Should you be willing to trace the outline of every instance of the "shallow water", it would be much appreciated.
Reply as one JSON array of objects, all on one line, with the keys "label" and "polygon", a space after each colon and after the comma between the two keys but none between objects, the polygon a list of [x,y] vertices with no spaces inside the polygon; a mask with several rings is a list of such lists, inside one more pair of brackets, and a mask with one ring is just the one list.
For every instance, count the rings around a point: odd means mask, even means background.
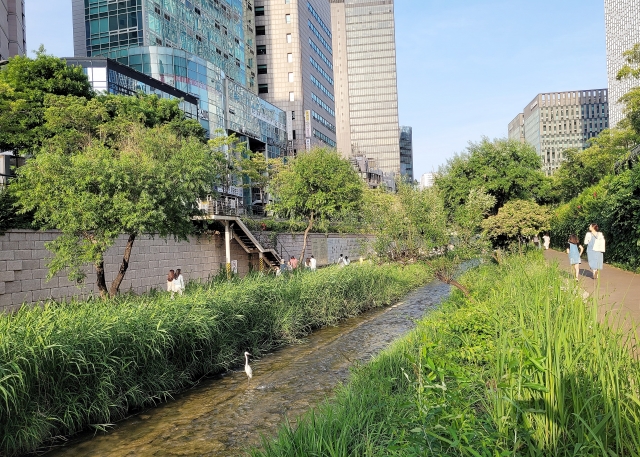
[{"label": "shallow water", "polygon": [[350,367],[357,362],[365,362],[413,327],[416,320],[435,307],[449,292],[449,286],[434,282],[410,294],[401,302],[389,308],[372,311],[345,321],[339,325],[317,331],[300,344],[284,348],[251,363],[254,376],[249,382],[243,370],[205,381],[197,387],[177,396],[175,400],[143,412],[117,424],[109,433],[87,434],[69,442],[64,446],[47,453],[47,457],[88,456],[194,456],[241,455],[250,446],[260,444],[260,435],[272,436],[286,417],[292,420],[329,396],[337,385],[348,378]]}]

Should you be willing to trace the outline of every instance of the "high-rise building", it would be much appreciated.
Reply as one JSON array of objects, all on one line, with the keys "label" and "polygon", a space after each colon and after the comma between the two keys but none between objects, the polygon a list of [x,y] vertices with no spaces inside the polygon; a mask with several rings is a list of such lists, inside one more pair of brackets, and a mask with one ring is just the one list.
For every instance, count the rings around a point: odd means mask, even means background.
[{"label": "high-rise building", "polygon": [[524,135],[524,113],[520,113],[509,123],[508,130],[508,138],[523,143],[525,142]]},{"label": "high-rise building", "polygon": [[394,0],[330,0],[336,87],[336,119],[338,126],[337,138],[338,150],[345,156],[363,155],[375,159],[377,164],[384,172],[397,174],[401,173],[400,147],[398,139],[399,128],[395,39]]},{"label": "high-rise building", "polygon": [[5,60],[13,56],[26,54],[25,10],[24,0],[0,0],[0,61]]},{"label": "high-rise building", "polygon": [[413,150],[412,127],[404,126],[400,128],[400,154],[401,176],[409,182],[413,182]]},{"label": "high-rise building", "polygon": [[288,150],[291,154],[308,149],[313,145],[326,145],[336,148],[336,131],[334,81],[334,60],[332,44],[331,18],[328,0],[255,0],[259,93],[261,97],[285,110],[287,117]]},{"label": "high-rise building", "polygon": [[517,139],[522,138],[536,149],[542,159],[544,172],[551,175],[560,165],[564,157],[562,153],[568,149],[576,149],[581,150],[589,146],[588,140],[596,136],[603,130],[609,127],[609,103],[607,89],[562,92],[538,94],[514,120],[509,124],[509,138]]},{"label": "high-rise building", "polygon": [[420,184],[420,188],[423,189],[429,188],[433,186],[435,182],[435,173],[429,172],[431,173],[424,173],[421,177]]},{"label": "high-rise building", "polygon": [[640,2],[636,0],[604,0],[605,12],[607,66],[609,94],[611,98],[610,113],[611,125],[615,126],[623,117],[623,105],[618,102],[621,97],[631,89],[640,85],[640,81],[632,79],[627,79],[620,81],[616,80],[617,73],[625,64],[623,53],[632,48],[635,44],[640,43]]},{"label": "high-rise building", "polygon": [[140,46],[155,46],[177,48],[199,57],[223,70],[227,77],[251,90],[255,90],[255,74],[256,70],[254,32],[251,26],[253,11],[240,0],[198,0],[183,2],[172,0],[129,0],[116,2],[109,0],[72,0],[74,37],[74,53],[76,57],[104,56],[116,59],[125,59],[130,48]]}]

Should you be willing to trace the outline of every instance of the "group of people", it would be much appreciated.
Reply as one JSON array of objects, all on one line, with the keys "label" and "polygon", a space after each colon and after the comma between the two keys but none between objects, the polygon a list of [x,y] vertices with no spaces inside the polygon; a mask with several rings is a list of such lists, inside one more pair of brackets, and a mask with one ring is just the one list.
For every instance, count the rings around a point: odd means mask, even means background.
[{"label": "group of people", "polygon": [[[276,268],[275,271],[276,276],[280,276],[284,272],[297,270],[299,266],[299,261],[294,257],[296,256],[291,256],[289,261],[285,263],[283,258],[280,263],[280,268]],[[310,257],[306,258],[304,266],[308,269],[312,271],[316,271],[317,267],[317,262],[313,255]]]},{"label": "group of people", "polygon": [[182,295],[185,289],[185,283],[183,275],[181,273],[181,269],[177,269],[175,270],[171,269],[167,277],[167,291],[171,293],[171,298],[174,298],[175,293]]},{"label": "group of people", "polygon": [[343,256],[343,254],[340,254],[340,256],[337,262],[337,265],[342,268],[343,267],[350,265],[351,262],[350,261],[348,257],[349,256]]},{"label": "group of people", "polygon": [[[597,224],[590,224],[583,243],[586,247],[587,255],[589,266],[592,272],[592,278],[597,279],[603,267],[603,255],[605,251],[606,244],[604,235],[600,232]],[[570,265],[574,268],[576,281],[578,280],[580,271],[581,257],[584,251],[584,247],[580,245],[577,235],[573,234],[569,238],[567,252],[569,259]]]},{"label": "group of people", "polygon": [[546,234],[542,236],[542,246],[540,246],[540,240],[538,236],[537,235],[533,237],[533,244],[540,248],[544,247],[544,250],[549,250],[550,248],[550,237],[548,233],[546,233]]}]

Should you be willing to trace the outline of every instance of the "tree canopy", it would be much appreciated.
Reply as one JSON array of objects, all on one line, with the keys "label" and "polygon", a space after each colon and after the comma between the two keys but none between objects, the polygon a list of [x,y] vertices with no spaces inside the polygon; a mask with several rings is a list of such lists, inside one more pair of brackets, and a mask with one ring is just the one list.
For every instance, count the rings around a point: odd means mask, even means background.
[{"label": "tree canopy", "polygon": [[348,160],[344,159],[337,151],[326,148],[315,148],[310,151],[302,153],[283,167],[271,182],[275,200],[272,207],[277,214],[293,218],[301,218],[306,220],[308,224],[304,238],[301,258],[306,250],[307,236],[315,221],[321,219],[327,219],[351,212],[357,212],[361,205],[364,188],[364,184]]},{"label": "tree canopy", "polygon": [[482,222],[482,226],[489,237],[497,244],[507,244],[515,242],[521,243],[523,239],[539,235],[543,232],[550,230],[551,213],[549,209],[534,202],[523,200],[514,200],[508,202],[500,208],[497,214],[488,218]]},{"label": "tree canopy", "polygon": [[540,157],[532,146],[512,140],[499,139],[491,141],[485,137],[480,143],[470,143],[466,153],[457,156],[450,160],[440,171],[436,177],[436,185],[441,191],[447,208],[457,208],[465,203],[468,196],[473,189],[484,189],[487,193],[495,198],[495,204],[492,210],[493,214],[508,201],[516,199],[540,198],[543,194],[547,179],[542,171]]}]

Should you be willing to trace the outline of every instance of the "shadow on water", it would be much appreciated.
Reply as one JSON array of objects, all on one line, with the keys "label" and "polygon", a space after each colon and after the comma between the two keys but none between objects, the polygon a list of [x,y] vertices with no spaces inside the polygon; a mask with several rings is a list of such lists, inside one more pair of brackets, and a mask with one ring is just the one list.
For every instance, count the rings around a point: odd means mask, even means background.
[{"label": "shadow on water", "polygon": [[439,304],[449,293],[449,286],[434,281],[409,295],[401,302],[389,308],[372,311],[345,321],[339,325],[317,331],[300,344],[287,347],[251,363],[254,375],[250,382],[243,371],[230,372],[223,376],[205,381],[199,386],[178,396],[172,401],[134,416],[118,424],[109,432],[82,436],[48,453],[46,457],[121,456],[191,456],[240,455],[248,446],[259,445],[261,435],[272,436],[285,417],[293,419],[329,396],[337,385],[348,378],[350,366],[358,362],[365,362],[385,348],[394,340],[414,327],[415,321]]}]

